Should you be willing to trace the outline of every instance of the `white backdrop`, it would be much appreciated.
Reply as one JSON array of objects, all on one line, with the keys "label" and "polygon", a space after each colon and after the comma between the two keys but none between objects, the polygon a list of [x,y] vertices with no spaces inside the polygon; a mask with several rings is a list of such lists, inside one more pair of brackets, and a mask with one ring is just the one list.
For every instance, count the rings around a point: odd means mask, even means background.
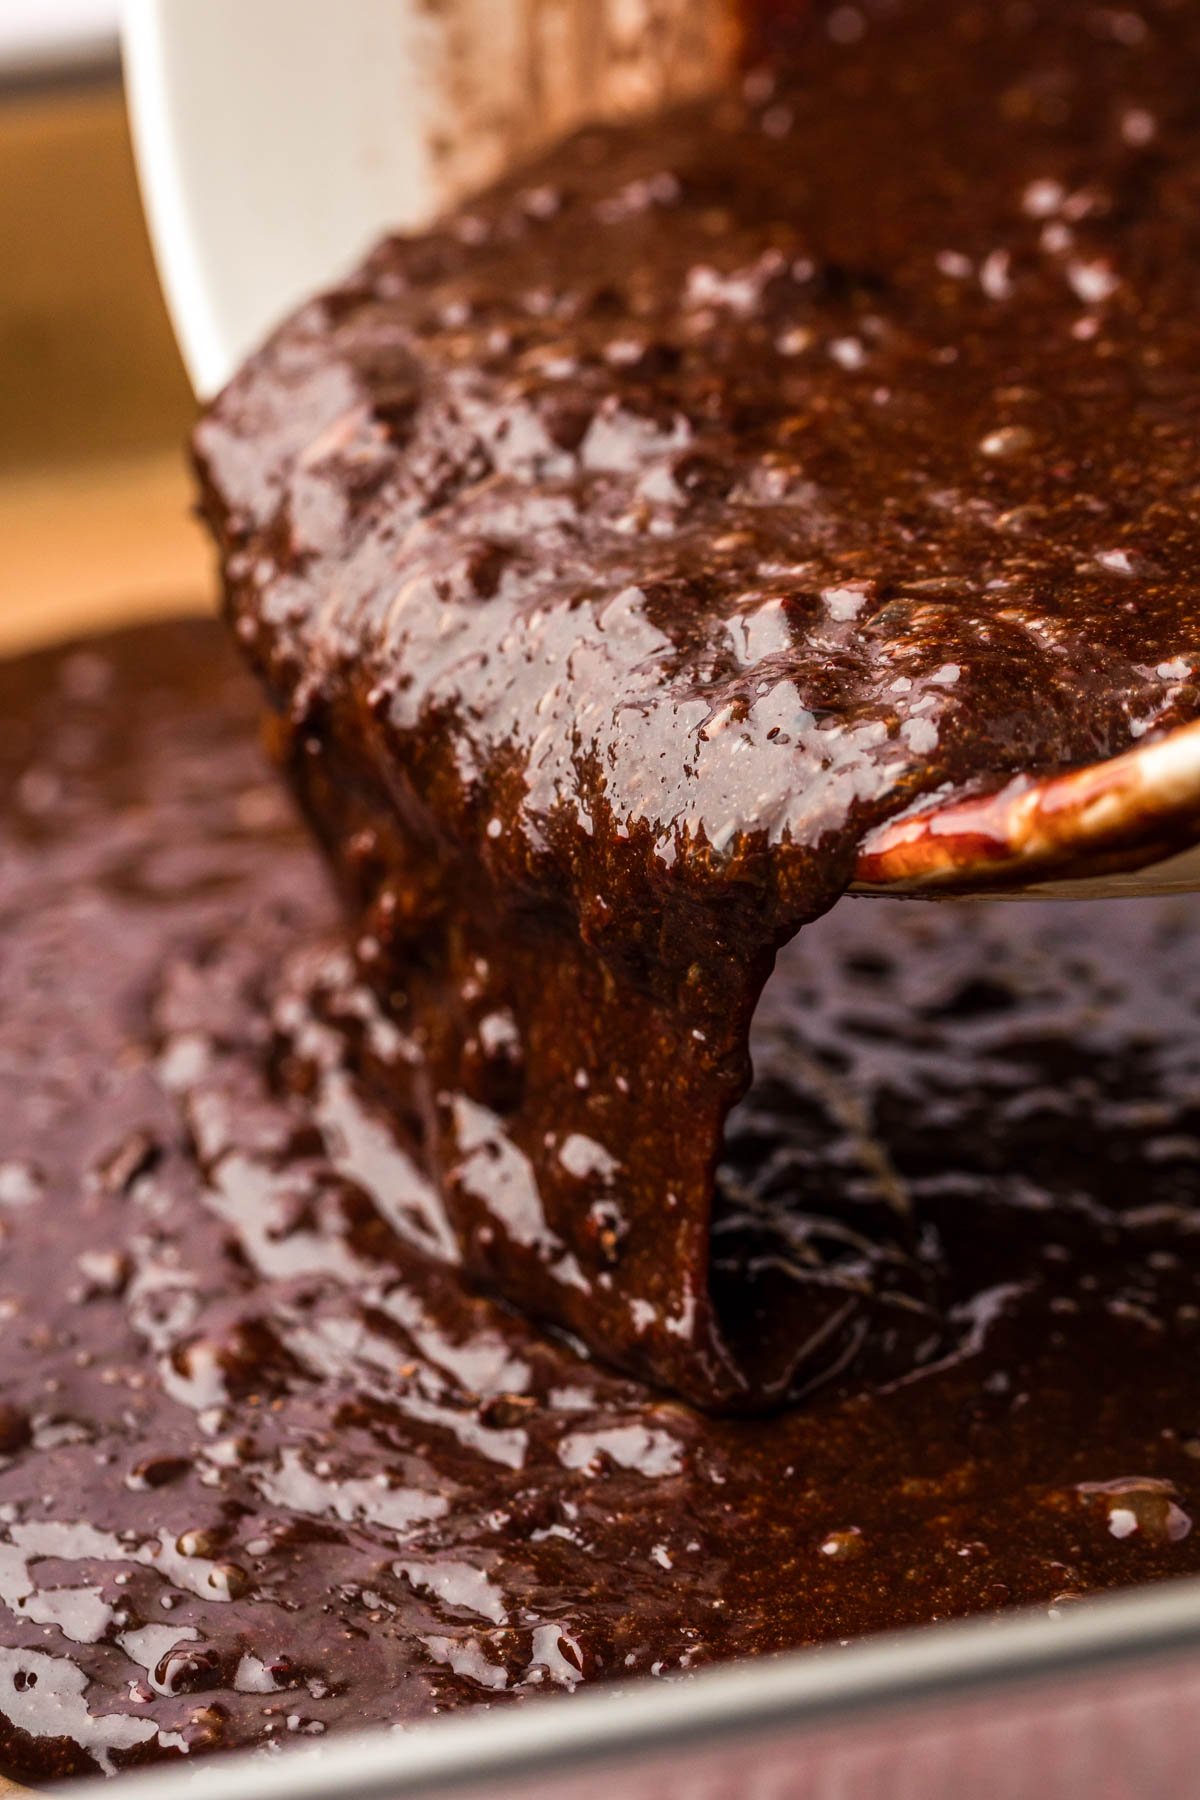
[{"label": "white backdrop", "polygon": [[119,0],[0,0],[0,73],[18,72],[89,60],[115,47]]}]

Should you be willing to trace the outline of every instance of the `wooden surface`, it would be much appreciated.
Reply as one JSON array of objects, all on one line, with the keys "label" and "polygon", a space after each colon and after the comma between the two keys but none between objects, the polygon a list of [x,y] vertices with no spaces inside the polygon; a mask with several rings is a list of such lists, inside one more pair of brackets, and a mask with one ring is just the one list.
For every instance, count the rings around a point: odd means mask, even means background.
[{"label": "wooden surface", "polygon": [[191,514],[191,482],[180,452],[165,451],[141,458],[61,467],[0,480],[0,654],[25,645],[170,611],[196,611],[211,607],[215,584],[207,543]]},{"label": "wooden surface", "polygon": [[121,96],[110,88],[0,96],[0,652],[150,614],[208,607],[214,588],[208,550],[191,514],[192,492],[182,448],[194,409],[160,295],[142,220]]},{"label": "wooden surface", "polygon": [[191,398],[157,283],[142,214],[121,95],[115,88],[0,94],[0,475],[66,460],[137,455],[180,442],[192,411]]}]

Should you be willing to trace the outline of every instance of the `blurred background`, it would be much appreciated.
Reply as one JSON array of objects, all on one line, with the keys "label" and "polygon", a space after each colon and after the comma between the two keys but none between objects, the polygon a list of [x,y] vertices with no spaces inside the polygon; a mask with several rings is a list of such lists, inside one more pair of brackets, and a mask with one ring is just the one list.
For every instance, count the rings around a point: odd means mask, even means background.
[{"label": "blurred background", "polygon": [[212,584],[206,548],[191,515],[191,488],[182,450],[194,406],[161,298],[143,220],[122,98],[116,31],[117,0],[0,0],[0,652],[34,636],[57,635],[111,617],[209,604]]}]

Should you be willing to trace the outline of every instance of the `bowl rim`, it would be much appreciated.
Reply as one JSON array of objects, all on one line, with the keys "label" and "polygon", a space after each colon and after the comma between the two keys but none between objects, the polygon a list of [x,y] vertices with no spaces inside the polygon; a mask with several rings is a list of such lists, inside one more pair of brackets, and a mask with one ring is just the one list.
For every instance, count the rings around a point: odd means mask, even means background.
[{"label": "bowl rim", "polygon": [[1169,892],[1200,884],[1200,858],[1184,854],[1200,843],[1200,720],[1138,743],[1110,757],[1042,775],[1025,773],[986,791],[927,798],[873,830],[862,845],[855,868],[854,891],[899,894],[984,894],[1047,884],[1076,891]]}]

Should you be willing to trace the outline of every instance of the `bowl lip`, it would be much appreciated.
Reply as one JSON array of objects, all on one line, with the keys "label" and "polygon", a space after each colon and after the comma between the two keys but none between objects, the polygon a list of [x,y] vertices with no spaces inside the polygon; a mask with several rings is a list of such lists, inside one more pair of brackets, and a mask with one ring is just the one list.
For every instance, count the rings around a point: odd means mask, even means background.
[{"label": "bowl lip", "polygon": [[120,0],[120,54],[139,185],[160,280],[177,341],[195,394],[201,402],[216,393],[230,374],[234,351],[216,316],[197,241],[187,187],[182,167],[171,93],[170,15],[159,0]]},{"label": "bowl lip", "polygon": [[[982,894],[1040,883],[1111,883],[1117,892],[1128,891],[1126,876],[1168,861],[1200,843],[1200,721],[1192,721],[1103,759],[1046,774],[1020,773],[998,787],[925,799],[874,829],[863,842],[855,867],[854,891],[870,893]],[[1137,884],[1137,892],[1153,891],[1148,882]],[[1166,892],[1185,883],[1167,880]]]}]

